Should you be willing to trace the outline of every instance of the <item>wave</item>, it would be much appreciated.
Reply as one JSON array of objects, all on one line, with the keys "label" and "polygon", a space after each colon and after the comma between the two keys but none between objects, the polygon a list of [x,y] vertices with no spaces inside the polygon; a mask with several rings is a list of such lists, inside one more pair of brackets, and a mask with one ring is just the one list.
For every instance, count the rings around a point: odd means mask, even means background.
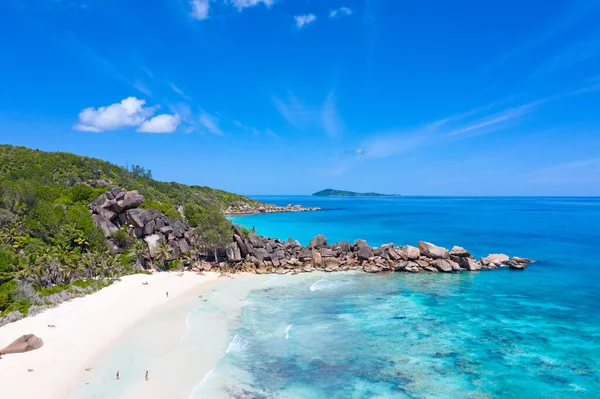
[{"label": "wave", "polygon": [[285,339],[288,340],[289,338],[289,332],[292,328],[292,324],[291,324],[287,326],[285,330]]},{"label": "wave", "polygon": [[244,351],[248,346],[248,342],[243,339],[239,334],[236,334],[232,340],[229,344],[225,352],[226,353],[234,353]]},{"label": "wave", "polygon": [[191,330],[191,317],[194,312],[192,309],[187,315],[185,319],[185,323],[186,329],[185,333],[180,337],[180,343],[181,343],[186,339],[189,334]]},{"label": "wave", "polygon": [[324,279],[320,279],[314,283],[310,286],[310,292],[319,291],[333,289],[348,284],[348,282],[346,281],[332,281]]},{"label": "wave", "polygon": [[213,377],[215,370],[213,367],[202,379],[192,390],[189,396],[188,395],[188,399],[193,399],[201,388]]}]

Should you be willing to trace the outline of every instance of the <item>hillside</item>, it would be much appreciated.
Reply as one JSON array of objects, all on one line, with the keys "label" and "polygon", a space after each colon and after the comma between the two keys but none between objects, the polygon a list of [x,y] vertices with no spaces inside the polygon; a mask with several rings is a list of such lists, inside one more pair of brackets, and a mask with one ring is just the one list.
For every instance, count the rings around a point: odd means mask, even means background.
[{"label": "hillside", "polygon": [[364,197],[369,196],[373,197],[392,196],[399,196],[394,194],[384,194],[372,192],[366,193],[361,193],[349,191],[340,190],[332,189],[325,189],[315,193],[311,196],[331,196],[354,197]]},{"label": "hillside", "polygon": [[246,203],[253,207],[262,206],[260,202],[244,196],[203,186],[189,186],[173,182],[161,182],[151,178],[151,171],[136,165],[128,169],[101,160],[62,152],[46,152],[8,145],[0,145],[0,180],[11,181],[28,181],[36,184],[65,187],[71,187],[83,183],[91,186],[104,188],[114,185],[129,190],[138,190],[149,201],[154,201],[170,205],[179,205],[185,203],[194,203],[201,206],[213,206],[223,209],[230,206],[235,207],[242,203]]},{"label": "hillside", "polygon": [[[217,258],[218,254],[231,240],[231,225],[221,214],[224,209],[254,209],[266,205],[240,195],[205,187],[162,182],[152,179],[150,171],[136,165],[128,169],[101,160],[59,152],[52,153],[0,144],[0,325],[38,311],[66,299],[99,289],[121,275],[142,271],[146,267],[166,269],[182,267],[185,262],[199,261],[200,256]],[[129,221],[122,222],[107,231],[105,226],[98,222],[99,214],[92,215],[93,202],[115,193],[124,193],[123,188],[138,196],[139,214],[152,215],[161,220],[162,225],[182,232],[189,229],[185,240],[196,247],[184,256],[165,244],[160,247],[161,254],[150,256],[149,247],[140,237],[138,229],[132,229]],[[178,234],[174,239],[185,245]],[[102,208],[101,213],[105,215],[111,211]]]}]

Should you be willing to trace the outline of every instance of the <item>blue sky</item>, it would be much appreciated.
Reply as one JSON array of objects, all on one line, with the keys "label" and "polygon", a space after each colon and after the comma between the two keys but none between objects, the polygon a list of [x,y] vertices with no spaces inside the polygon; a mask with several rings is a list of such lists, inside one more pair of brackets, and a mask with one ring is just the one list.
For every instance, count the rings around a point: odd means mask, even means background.
[{"label": "blue sky", "polygon": [[600,1],[564,1],[268,0],[4,0],[0,5],[0,142],[98,157],[120,164],[140,164],[152,170],[155,178],[215,187],[246,194],[307,194],[325,188],[401,193],[407,195],[600,195]]}]

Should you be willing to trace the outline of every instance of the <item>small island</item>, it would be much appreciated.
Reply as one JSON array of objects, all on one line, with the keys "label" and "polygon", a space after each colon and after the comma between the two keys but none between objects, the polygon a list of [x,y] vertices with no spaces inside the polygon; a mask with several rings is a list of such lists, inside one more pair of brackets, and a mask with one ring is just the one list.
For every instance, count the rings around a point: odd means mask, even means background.
[{"label": "small island", "polygon": [[318,192],[312,194],[312,196],[329,196],[352,197],[380,197],[401,196],[398,194],[384,194],[372,192],[364,193],[332,189],[325,189]]}]

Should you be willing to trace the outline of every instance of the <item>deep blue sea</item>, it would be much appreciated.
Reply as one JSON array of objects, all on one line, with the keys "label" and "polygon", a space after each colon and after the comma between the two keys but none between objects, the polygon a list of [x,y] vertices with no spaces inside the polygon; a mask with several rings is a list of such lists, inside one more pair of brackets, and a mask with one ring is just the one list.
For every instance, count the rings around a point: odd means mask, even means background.
[{"label": "deep blue sea", "polygon": [[276,276],[250,293],[232,335],[228,351],[192,398],[216,397],[263,398],[600,398],[600,198],[497,198],[399,197],[377,198],[256,197],[261,200],[279,205],[298,204],[332,209],[319,212],[272,214],[237,217],[233,221],[250,228],[256,227],[257,233],[282,239],[293,237],[305,244],[316,234],[325,234],[330,242],[362,238],[376,246],[389,242],[416,245],[419,239],[448,247],[461,245],[477,256],[500,252],[538,260],[525,271],[498,270],[455,274],[382,274],[346,273],[299,276]]}]

